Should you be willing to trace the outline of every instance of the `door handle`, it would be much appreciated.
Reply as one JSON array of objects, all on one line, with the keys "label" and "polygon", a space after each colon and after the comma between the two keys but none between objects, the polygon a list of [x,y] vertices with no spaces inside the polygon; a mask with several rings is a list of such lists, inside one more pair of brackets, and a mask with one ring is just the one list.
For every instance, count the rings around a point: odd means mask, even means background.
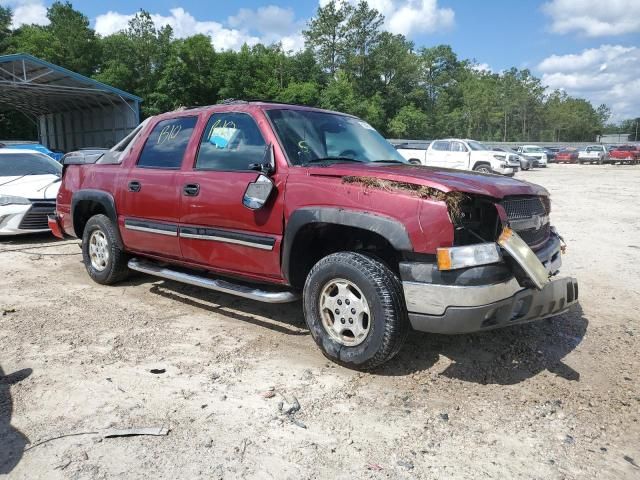
[{"label": "door handle", "polygon": [[141,183],[137,181],[130,181],[128,185],[128,190],[131,192],[139,192],[141,189]]},{"label": "door handle", "polygon": [[199,184],[187,184],[183,186],[183,194],[186,196],[197,196],[199,193]]}]

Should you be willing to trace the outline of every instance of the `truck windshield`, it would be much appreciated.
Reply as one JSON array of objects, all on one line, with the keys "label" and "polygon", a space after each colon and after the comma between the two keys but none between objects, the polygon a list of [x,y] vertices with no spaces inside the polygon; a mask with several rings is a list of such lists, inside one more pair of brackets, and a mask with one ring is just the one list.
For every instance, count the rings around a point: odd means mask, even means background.
[{"label": "truck windshield", "polygon": [[485,151],[490,150],[487,146],[479,142],[475,141],[469,141],[467,142],[471,150],[478,151]]},{"label": "truck windshield", "polygon": [[4,153],[0,152],[0,177],[14,176],[43,175],[51,174],[60,176],[62,171],[62,165],[51,158],[43,154],[31,153]]},{"label": "truck windshield", "polygon": [[313,111],[286,109],[273,109],[266,112],[285,150],[290,162],[295,165],[302,165],[313,162],[326,161],[342,162],[355,161],[366,163],[387,161],[397,163],[406,163],[405,159],[369,124],[359,119],[345,115]]}]

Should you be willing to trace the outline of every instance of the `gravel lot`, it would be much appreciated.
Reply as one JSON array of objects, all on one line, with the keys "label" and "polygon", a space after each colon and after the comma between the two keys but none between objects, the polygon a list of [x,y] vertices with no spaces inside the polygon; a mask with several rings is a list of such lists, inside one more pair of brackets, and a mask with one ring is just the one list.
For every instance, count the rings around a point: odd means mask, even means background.
[{"label": "gravel lot", "polygon": [[[319,352],[305,328],[300,305],[269,306],[140,275],[117,287],[100,287],[87,277],[75,242],[55,242],[49,234],[0,242],[0,475],[24,479],[177,478],[537,478],[541,479],[640,478],[640,275],[640,167],[553,165],[517,176],[548,187],[553,197],[552,219],[569,244],[562,273],[579,277],[581,304],[563,316],[533,324],[479,334],[446,337],[414,333],[399,356],[375,374],[358,373],[330,364]],[[169,435],[102,438],[105,429],[168,426]]]}]

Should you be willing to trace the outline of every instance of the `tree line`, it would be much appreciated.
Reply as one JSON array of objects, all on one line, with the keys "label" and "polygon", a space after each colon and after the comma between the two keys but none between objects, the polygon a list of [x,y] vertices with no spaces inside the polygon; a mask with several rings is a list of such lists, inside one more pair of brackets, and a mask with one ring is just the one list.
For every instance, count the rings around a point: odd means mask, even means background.
[{"label": "tree line", "polygon": [[[449,45],[418,48],[402,35],[384,31],[384,17],[363,0],[355,6],[337,0],[318,8],[303,32],[304,44],[298,51],[284,51],[281,44],[244,46],[238,51],[216,49],[209,36],[199,35],[176,39],[170,26],[156,27],[147,11],[140,10],[123,31],[100,37],[90,26],[89,18],[68,3],[54,2],[48,10],[48,26],[27,25],[11,30],[12,11],[0,6],[0,53],[28,53],[142,97],[142,117],[186,106],[209,105],[228,98],[276,101],[314,106],[351,113],[365,119],[387,137],[425,139],[453,136],[492,141],[593,141],[605,128],[610,112],[605,104],[595,108],[587,100],[573,97],[562,91],[547,91],[541,81],[528,70],[514,68],[498,73],[479,69],[473,60],[459,58]],[[2,112],[0,116],[0,137],[24,136],[33,127],[15,112]]]}]

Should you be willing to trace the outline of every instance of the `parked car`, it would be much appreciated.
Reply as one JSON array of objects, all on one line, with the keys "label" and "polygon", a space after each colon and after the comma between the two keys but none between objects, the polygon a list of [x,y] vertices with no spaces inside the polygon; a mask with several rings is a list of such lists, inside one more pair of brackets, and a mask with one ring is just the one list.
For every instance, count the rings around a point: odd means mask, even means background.
[{"label": "parked car", "polygon": [[391,359],[400,349],[411,329],[441,333],[460,333],[497,328],[545,318],[567,310],[577,299],[577,280],[556,276],[560,267],[561,240],[550,222],[550,197],[545,188],[514,179],[463,171],[424,168],[411,165],[367,123],[353,116],[306,107],[279,104],[238,102],[162,114],[151,118],[94,163],[83,161],[66,164],[55,214],[48,219],[55,234],[81,237],[83,260],[89,276],[101,285],[120,282],[132,270],[272,304],[296,301],[301,295],[306,323],[314,340],[327,358],[352,368],[371,369]]},{"label": "parked car", "polygon": [[548,156],[546,152],[543,147],[538,146],[534,145],[526,145],[517,147],[516,151],[519,153],[535,159],[534,167],[546,167],[548,162]]},{"label": "parked car", "polygon": [[623,145],[611,149],[609,152],[609,158],[612,163],[618,162],[621,164],[625,163],[626,164],[634,165],[640,163],[640,151],[637,146],[629,145]]},{"label": "parked car", "polygon": [[[465,170],[471,170],[482,173],[491,173],[512,176],[520,168],[520,161],[516,155],[510,155],[500,151],[496,151],[475,140],[463,139],[442,139],[432,141],[421,157],[417,157],[415,153],[413,158],[419,158],[423,165],[445,168]],[[408,154],[401,152],[406,159]]]},{"label": "parked car", "polygon": [[60,163],[39,152],[20,149],[1,148],[0,153],[0,236],[49,231],[48,215],[54,213],[56,197],[60,184],[62,167]]},{"label": "parked car", "polygon": [[520,169],[525,171],[533,168],[534,164],[534,159],[530,157],[526,157],[525,155],[518,154],[516,151],[509,148],[502,147],[496,146],[491,147],[494,151],[505,152],[511,155],[515,155],[518,157],[520,164]]},{"label": "parked car", "polygon": [[22,142],[16,141],[3,141],[2,145],[6,148],[23,150],[36,151],[44,154],[52,158],[57,161],[60,161],[63,155],[63,152],[57,150],[55,151],[51,150],[40,143],[27,141]]},{"label": "parked car", "polygon": [[556,155],[556,163],[578,163],[578,151],[575,149],[565,149],[560,151]]},{"label": "parked car", "polygon": [[418,165],[426,165],[426,152],[431,142],[412,142],[410,143],[404,143],[395,145],[396,150],[410,163]]},{"label": "parked car", "polygon": [[581,149],[578,153],[578,162],[581,164],[587,163],[598,164],[602,165],[609,162],[609,152],[608,148],[604,145],[591,145]]},{"label": "parked car", "polygon": [[555,162],[556,154],[559,149],[555,149],[551,147],[542,147],[544,151],[547,155],[547,162],[549,163],[553,163]]}]

